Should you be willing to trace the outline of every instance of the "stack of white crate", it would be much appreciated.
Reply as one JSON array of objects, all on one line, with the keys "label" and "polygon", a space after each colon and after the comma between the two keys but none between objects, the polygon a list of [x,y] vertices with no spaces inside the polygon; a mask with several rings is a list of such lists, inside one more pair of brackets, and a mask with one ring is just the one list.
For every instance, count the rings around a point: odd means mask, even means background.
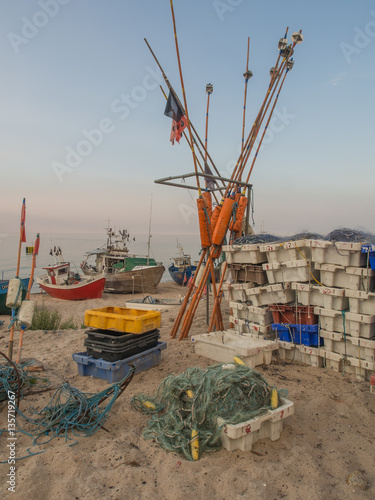
[{"label": "stack of white crate", "polygon": [[[317,287],[313,286],[310,295],[310,299],[315,307],[314,312],[319,315],[321,335],[324,339],[324,347],[320,350],[326,367],[342,372],[354,373],[359,380],[369,380],[371,374],[375,369],[375,293],[375,271],[367,266],[367,255],[361,252],[362,243],[356,242],[334,242],[318,240],[313,240],[311,244],[312,258],[320,272],[320,281],[323,286]],[[323,296],[315,296],[316,290]]]},{"label": "stack of white crate", "polygon": [[[246,335],[254,338],[273,339],[275,335],[271,328],[272,322],[272,314],[266,306],[273,301],[268,302],[267,297],[268,286],[257,284],[268,280],[267,279],[261,265],[267,261],[267,257],[265,252],[260,251],[259,244],[244,245],[231,245],[223,246],[223,250],[226,254],[226,258],[229,270],[228,275],[229,281],[223,284],[224,297],[228,300],[231,311],[230,321],[233,326],[234,331],[242,335]],[[247,276],[251,281],[242,283],[232,282],[238,274],[237,268],[241,268],[248,269]],[[259,290],[263,289],[262,300],[250,300],[250,296],[253,290]]]},{"label": "stack of white crate", "polygon": [[237,332],[265,338],[272,338],[271,327],[272,317],[268,308],[269,304],[285,304],[296,303],[306,306],[314,306],[314,313],[319,316],[320,334],[324,339],[324,346],[319,348],[299,346],[286,342],[280,342],[279,353],[283,359],[292,359],[316,366],[322,366],[342,372],[352,373],[362,380],[369,380],[371,373],[375,371],[375,270],[370,269],[367,263],[367,255],[361,252],[362,243],[353,242],[338,242],[306,239],[279,243],[230,246],[222,247],[226,253],[228,264],[260,264],[267,275],[268,285],[258,285],[254,282],[242,283],[224,283],[224,291],[232,310],[231,320]]}]

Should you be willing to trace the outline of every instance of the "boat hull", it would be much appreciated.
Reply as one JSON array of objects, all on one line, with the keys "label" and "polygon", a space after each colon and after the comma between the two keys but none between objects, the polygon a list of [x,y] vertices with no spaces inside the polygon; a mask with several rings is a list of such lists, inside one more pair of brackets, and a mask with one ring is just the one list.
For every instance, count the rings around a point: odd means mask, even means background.
[{"label": "boat hull", "polygon": [[54,298],[65,300],[84,300],[88,299],[101,298],[104,290],[105,282],[105,276],[102,276],[81,281],[76,284],[68,285],[54,285],[45,282],[43,278],[37,278],[37,281],[41,289]]},{"label": "boat hull", "polygon": [[104,291],[111,293],[138,293],[143,292],[150,293],[154,293],[162,278],[165,269],[163,265],[144,267],[142,269],[115,273],[105,273],[106,281]]},{"label": "boat hull", "polygon": [[189,280],[192,275],[196,270],[196,266],[189,266],[188,268],[181,270],[172,264],[168,269],[170,275],[175,283],[182,286],[186,286]]},{"label": "boat hull", "polygon": [[[11,313],[11,308],[6,307],[6,302],[7,294],[8,290],[9,280],[0,280],[0,314],[7,314]],[[22,299],[24,300],[26,296],[27,290],[29,284],[30,278],[25,278],[21,280],[23,285],[22,295]]]}]

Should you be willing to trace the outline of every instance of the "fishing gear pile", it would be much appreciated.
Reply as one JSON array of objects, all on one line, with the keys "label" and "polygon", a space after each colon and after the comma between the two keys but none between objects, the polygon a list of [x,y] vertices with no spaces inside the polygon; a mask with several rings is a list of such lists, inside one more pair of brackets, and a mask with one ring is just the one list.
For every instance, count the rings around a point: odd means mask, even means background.
[{"label": "fishing gear pile", "polygon": [[8,362],[7,364],[0,364],[0,402],[6,401],[8,398],[10,393],[17,395],[18,405],[23,396],[23,392],[29,388],[38,386],[38,388],[48,387],[51,383],[46,379],[41,379],[29,373],[29,368],[35,363],[31,361],[20,364],[13,363],[4,353],[0,352],[0,355],[4,357]]},{"label": "fishing gear pile", "polygon": [[[31,446],[37,446],[46,444],[56,437],[65,437],[65,442],[71,441],[70,447],[78,442],[75,438],[70,437],[70,433],[77,437],[87,437],[93,435],[104,423],[115,401],[124,391],[134,376],[135,368],[132,364],[126,378],[113,384],[97,394],[84,393],[66,383],[59,387],[55,392],[49,403],[40,411],[30,407],[28,412],[32,417],[27,416],[15,405],[16,413],[25,420],[25,424],[22,428],[17,421],[18,432],[30,436],[33,440]],[[45,452],[32,452],[29,447],[27,451],[29,456]],[[107,404],[103,405],[106,400]]]},{"label": "fishing gear pile", "polygon": [[177,376],[169,375],[159,386],[155,397],[139,394],[133,397],[131,403],[133,408],[141,412],[152,415],[143,434],[146,439],[154,439],[165,449],[179,453],[189,460],[196,460],[205,451],[215,451],[221,447],[220,433],[222,429],[218,426],[217,418],[221,417],[226,423],[234,424],[245,421],[263,414],[278,407],[278,402],[274,403],[275,394],[278,398],[287,396],[285,390],[279,391],[269,386],[264,377],[258,372],[244,365],[236,364],[218,364],[205,369],[195,367],[189,368],[182,374]]}]

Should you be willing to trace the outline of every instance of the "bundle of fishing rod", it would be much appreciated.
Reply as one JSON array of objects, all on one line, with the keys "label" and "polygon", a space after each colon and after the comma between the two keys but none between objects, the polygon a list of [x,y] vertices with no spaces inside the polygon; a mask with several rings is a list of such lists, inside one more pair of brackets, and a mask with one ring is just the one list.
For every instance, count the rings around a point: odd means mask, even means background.
[{"label": "bundle of fishing rod", "polygon": [[[276,61],[270,72],[270,81],[266,94],[248,135],[245,141],[245,113],[248,82],[253,73],[248,69],[249,53],[249,38],[248,43],[246,70],[244,74],[245,86],[241,151],[230,178],[226,179],[221,176],[207,150],[207,126],[209,99],[213,89],[212,84],[207,85],[206,139],[204,145],[189,117],[184,83],[182,74],[173,4],[171,0],[171,6],[177,57],[184,103],[181,103],[150,46],[145,39],[147,45],[161,71],[169,90],[168,102],[172,99],[179,112],[174,118],[176,122],[183,116],[189,133],[181,132],[185,136],[192,153],[198,194],[197,205],[202,252],[195,274],[195,278],[190,284],[171,332],[171,337],[175,338],[180,327],[179,341],[187,337],[200,300],[209,279],[212,283],[214,302],[208,331],[223,330],[223,322],[220,306],[222,296],[221,289],[227,265],[225,261],[221,269],[221,280],[216,284],[214,268],[216,260],[220,258],[223,244],[227,242],[231,243],[242,236],[244,217],[249,202],[246,192],[250,193],[249,181],[264,138],[286,78],[294,64],[293,56],[296,45],[303,41],[302,30],[292,34],[290,44],[287,39],[289,27],[278,43],[278,53]],[[200,179],[203,175],[206,187],[201,188]],[[219,192],[221,197],[220,202],[216,197],[215,191]],[[211,167],[216,171],[216,176],[212,175]],[[217,189],[213,188],[218,183],[223,184]],[[250,168],[245,169],[251,157]],[[166,107],[166,115],[171,116],[169,112]],[[262,126],[263,130],[258,139]],[[215,207],[213,197],[217,203]]]},{"label": "bundle of fishing rod", "polygon": [[285,391],[270,387],[264,377],[258,372],[246,366],[237,356],[234,363],[213,365],[206,369],[194,367],[188,369],[179,376],[169,375],[159,386],[154,398],[141,393],[133,397],[131,403],[134,409],[152,416],[143,434],[146,439],[155,439],[163,449],[180,453],[188,460],[196,460],[206,451],[217,451],[221,446],[220,434],[221,430],[217,418],[222,418],[226,424],[237,424],[264,414],[278,407],[280,398],[287,396]]}]

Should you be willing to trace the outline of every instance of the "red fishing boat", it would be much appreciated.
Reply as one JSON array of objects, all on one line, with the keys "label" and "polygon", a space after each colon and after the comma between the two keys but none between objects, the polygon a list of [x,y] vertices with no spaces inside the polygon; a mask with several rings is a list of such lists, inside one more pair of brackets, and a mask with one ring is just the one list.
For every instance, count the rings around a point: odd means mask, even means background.
[{"label": "red fishing boat", "polygon": [[97,298],[101,298],[103,293],[105,282],[105,277],[104,273],[93,276],[82,276],[70,270],[70,263],[63,261],[61,250],[57,249],[57,256],[61,256],[55,264],[42,268],[48,271],[44,275],[37,277],[36,280],[42,290],[43,290],[52,297],[65,300],[81,300]]}]

